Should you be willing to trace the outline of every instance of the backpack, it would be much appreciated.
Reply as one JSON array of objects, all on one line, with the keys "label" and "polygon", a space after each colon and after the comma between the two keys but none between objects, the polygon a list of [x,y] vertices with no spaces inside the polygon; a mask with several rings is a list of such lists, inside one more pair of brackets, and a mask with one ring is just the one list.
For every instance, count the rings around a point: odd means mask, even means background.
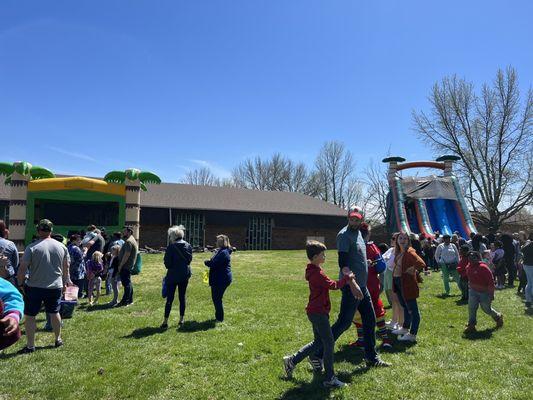
[{"label": "backpack", "polygon": [[131,273],[133,275],[137,275],[141,273],[142,267],[142,260],[141,253],[138,253],[136,260],[133,267],[132,266]]}]

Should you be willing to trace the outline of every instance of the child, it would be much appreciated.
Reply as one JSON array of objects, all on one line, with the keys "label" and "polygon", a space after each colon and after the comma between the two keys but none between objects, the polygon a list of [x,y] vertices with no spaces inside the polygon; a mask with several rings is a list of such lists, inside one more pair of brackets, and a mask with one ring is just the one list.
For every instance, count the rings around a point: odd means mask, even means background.
[{"label": "child", "polygon": [[506,269],[504,257],[505,254],[503,248],[503,243],[500,241],[494,241],[494,250],[491,255],[491,259],[492,269],[496,278],[496,289],[500,290],[505,287],[505,277]]},{"label": "child", "polygon": [[496,323],[496,327],[499,328],[503,326],[503,316],[492,308],[492,302],[494,299],[494,291],[495,289],[493,276],[490,270],[486,264],[480,261],[481,258],[479,252],[471,251],[469,254],[469,263],[466,268],[469,285],[469,320],[464,333],[472,333],[476,332],[477,314],[477,310],[480,305],[483,311],[494,319]]},{"label": "child", "polygon": [[103,255],[100,251],[95,251],[92,256],[91,260],[87,262],[86,266],[88,278],[88,295],[89,305],[92,306],[93,304],[93,292],[95,284],[97,293],[96,295],[95,302],[98,302],[100,295],[102,278],[102,274],[104,269],[103,264]]},{"label": "child", "polygon": [[460,259],[457,267],[457,271],[460,277],[459,285],[462,295],[460,302],[464,302],[468,301],[468,279],[466,271],[466,267],[468,263],[468,255],[470,250],[469,246],[465,244],[461,246],[459,253],[460,253]]},{"label": "child", "polygon": [[[381,285],[379,274],[383,273],[386,268],[386,264],[378,248],[372,241],[368,241],[370,237],[371,226],[363,222],[360,228],[364,241],[365,239],[368,268],[368,278],[367,285],[372,301],[376,317],[376,324],[378,331],[378,335],[382,340],[383,348],[392,349],[392,341],[388,336],[385,321],[385,314],[386,314],[382,300],[380,299]],[[349,345],[364,348],[363,326],[360,313],[357,311],[353,322],[356,326],[358,339]]]},{"label": "child", "polygon": [[327,277],[321,267],[325,260],[325,256],[326,246],[318,241],[308,241],[306,245],[306,250],[307,256],[310,262],[307,266],[305,276],[308,282],[310,291],[309,300],[306,311],[313,328],[314,337],[314,341],[301,348],[298,352],[291,356],[283,357],[284,367],[287,378],[292,378],[292,374],[297,364],[310,355],[314,353],[315,348],[314,343],[322,342],[324,350],[324,366],[326,373],[326,380],[322,383],[326,387],[343,387],[347,385],[334,376],[333,360],[334,340],[329,321],[329,314],[331,307],[329,296],[329,290],[336,290],[341,288],[350,282],[354,277],[353,273],[348,274],[338,281],[334,281]]},{"label": "child", "polygon": [[18,341],[21,335],[19,323],[24,311],[24,304],[23,299],[19,291],[8,281],[0,277],[0,350],[4,349],[12,345]]},{"label": "child", "polygon": [[113,245],[110,250],[111,258],[109,265],[108,275],[108,279],[110,280],[113,292],[113,300],[109,304],[110,308],[116,305],[118,301],[119,287],[119,277],[118,273],[119,261],[119,257],[118,257],[121,247],[120,245]]}]

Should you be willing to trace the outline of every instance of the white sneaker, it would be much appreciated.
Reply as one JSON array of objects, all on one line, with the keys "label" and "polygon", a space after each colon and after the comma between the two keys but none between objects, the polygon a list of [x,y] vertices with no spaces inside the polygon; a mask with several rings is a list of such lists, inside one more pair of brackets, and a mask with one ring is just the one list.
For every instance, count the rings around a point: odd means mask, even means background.
[{"label": "white sneaker", "polygon": [[295,368],[295,366],[292,361],[292,357],[290,356],[287,356],[283,357],[283,362],[284,366],[285,374],[288,379],[291,379],[292,377],[293,372]]},{"label": "white sneaker", "polygon": [[347,386],[347,384],[339,380],[337,377],[333,376],[331,380],[323,382],[323,385],[328,388],[341,388]]},{"label": "white sneaker", "polygon": [[408,333],[408,330],[402,327],[400,327],[400,328],[392,330],[392,332],[390,333],[397,335],[404,335]]},{"label": "white sneaker", "polygon": [[386,326],[387,329],[396,329],[397,325],[397,323],[391,320],[391,321],[386,322],[385,326]]},{"label": "white sneaker", "polygon": [[416,342],[416,335],[414,335],[410,333],[407,333],[403,335],[398,337],[398,341],[407,342],[412,342],[412,343]]}]

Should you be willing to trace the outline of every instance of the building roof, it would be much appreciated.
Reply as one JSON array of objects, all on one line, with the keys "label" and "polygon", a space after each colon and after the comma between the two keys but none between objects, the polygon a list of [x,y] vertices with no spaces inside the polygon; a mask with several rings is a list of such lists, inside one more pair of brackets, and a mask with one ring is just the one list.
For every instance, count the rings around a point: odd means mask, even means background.
[{"label": "building roof", "polygon": [[149,191],[141,193],[141,206],[150,207],[160,207],[185,209],[232,211],[270,213],[345,216],[346,211],[332,204],[303,194],[274,191],[263,191],[226,187],[219,187],[164,183],[159,185],[147,185]]},{"label": "building roof", "polygon": [[[297,193],[270,191],[263,191],[226,187],[217,187],[167,183],[163,183],[159,185],[147,185],[148,192],[141,192],[141,206],[147,207],[185,209],[196,210],[231,211],[269,213],[296,214],[334,216],[346,216],[346,211],[334,205],[312,197]],[[9,190],[3,183],[4,177],[0,175],[0,200],[9,200]]]}]

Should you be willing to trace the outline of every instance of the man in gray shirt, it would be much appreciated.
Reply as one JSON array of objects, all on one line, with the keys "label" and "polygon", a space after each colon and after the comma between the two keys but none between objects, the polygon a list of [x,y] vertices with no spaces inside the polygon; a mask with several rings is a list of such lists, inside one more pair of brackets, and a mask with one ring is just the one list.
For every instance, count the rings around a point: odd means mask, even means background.
[{"label": "man in gray shirt", "polygon": [[[341,288],[342,295],[340,309],[337,320],[331,327],[332,333],[335,341],[347,330],[351,327],[356,311],[360,312],[363,325],[365,348],[365,358],[368,367],[386,367],[390,365],[379,358],[375,348],[375,334],[376,318],[371,299],[367,286],[368,268],[365,243],[359,228],[364,219],[359,207],[351,207],[348,213],[348,224],[337,234],[337,243],[338,259],[341,277],[350,271],[355,275],[355,284]],[[310,358],[310,362],[315,370],[322,370],[322,347],[320,343],[316,347],[315,357]]]},{"label": "man in gray shirt", "polygon": [[[42,219],[37,226],[39,239],[26,247],[17,276],[19,287],[24,283],[25,301],[25,324],[27,340],[27,346],[20,351],[24,353],[32,353],[35,349],[35,343],[36,317],[44,301],[45,309],[50,318],[55,336],[55,348],[64,344],[61,338],[61,318],[59,312],[63,287],[72,285],[69,275],[69,259],[67,247],[50,237],[54,226],[50,220]],[[27,272],[29,276],[25,282]]]}]

